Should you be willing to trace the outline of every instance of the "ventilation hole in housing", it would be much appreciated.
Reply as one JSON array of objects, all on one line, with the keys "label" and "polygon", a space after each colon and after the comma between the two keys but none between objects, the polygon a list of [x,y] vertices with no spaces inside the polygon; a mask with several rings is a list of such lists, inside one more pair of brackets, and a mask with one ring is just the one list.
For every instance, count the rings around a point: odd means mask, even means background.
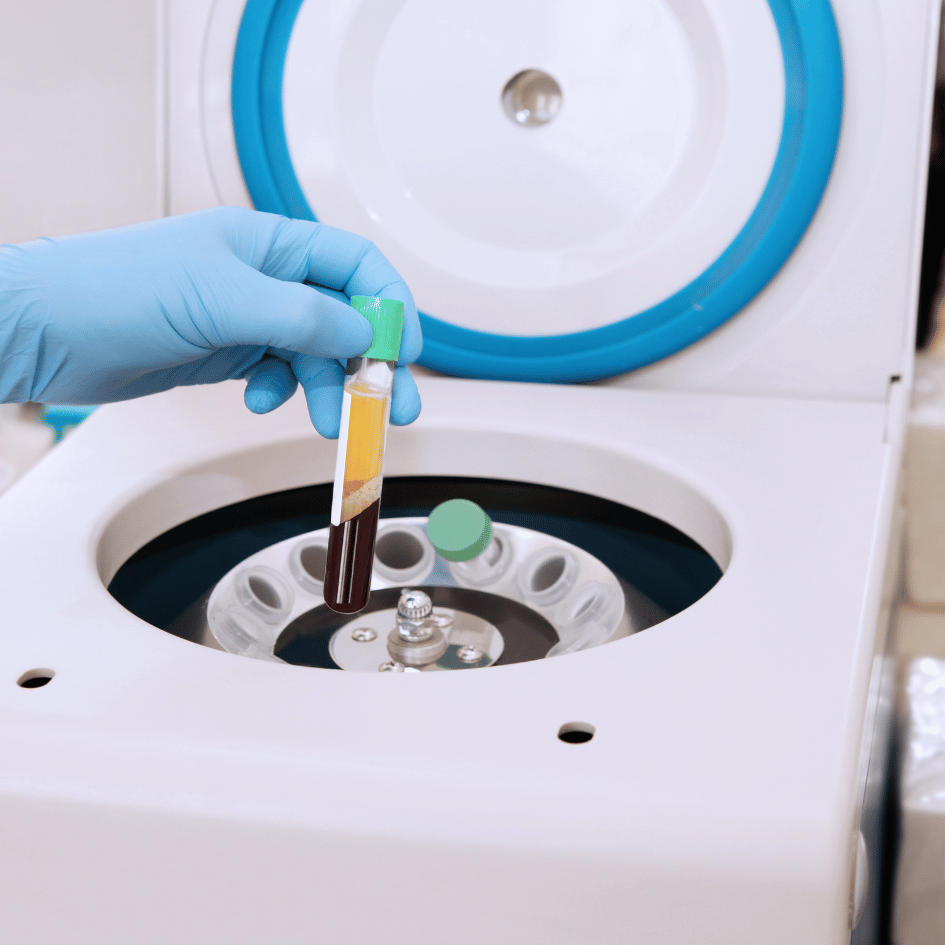
[{"label": "ventilation hole in housing", "polygon": [[558,738],[562,741],[571,744],[581,744],[590,741],[593,737],[596,730],[594,726],[588,723],[580,722],[571,722],[561,726],[558,733]]},{"label": "ventilation hole in housing", "polygon": [[42,687],[49,683],[55,675],[54,671],[47,669],[33,669],[21,675],[17,682],[18,687],[30,689]]},{"label": "ventilation hole in housing", "polygon": [[563,97],[560,85],[551,75],[536,69],[526,69],[513,76],[504,86],[501,97],[502,106],[509,118],[518,125],[524,127],[536,127],[544,125],[555,118],[561,108]]}]

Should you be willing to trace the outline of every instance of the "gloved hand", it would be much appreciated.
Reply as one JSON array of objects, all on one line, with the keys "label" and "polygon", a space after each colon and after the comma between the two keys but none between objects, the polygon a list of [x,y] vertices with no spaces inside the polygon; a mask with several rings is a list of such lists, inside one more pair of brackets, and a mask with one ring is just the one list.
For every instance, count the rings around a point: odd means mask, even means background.
[{"label": "gloved hand", "polygon": [[410,290],[379,250],[364,238],[324,225],[228,207],[89,234],[0,246],[0,401],[93,404],[127,399],[184,385],[210,383],[236,378],[246,378],[245,402],[252,411],[263,414],[285,402],[302,383],[314,427],[327,438],[339,435],[344,359],[362,354],[372,342],[371,324],[346,303],[355,294],[401,299],[405,304],[405,321],[400,360],[394,377],[391,422],[406,425],[420,414],[419,394],[406,366],[418,357],[421,347],[419,321]]}]

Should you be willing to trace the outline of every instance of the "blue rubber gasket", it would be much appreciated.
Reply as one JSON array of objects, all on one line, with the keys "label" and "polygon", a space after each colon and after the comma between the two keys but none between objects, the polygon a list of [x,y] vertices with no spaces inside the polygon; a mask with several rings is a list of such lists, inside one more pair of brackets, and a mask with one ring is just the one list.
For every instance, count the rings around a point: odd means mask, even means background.
[{"label": "blue rubber gasket", "polygon": [[[559,382],[587,381],[616,375],[660,360],[694,343],[735,315],[768,284],[796,247],[817,209],[833,165],[842,117],[843,77],[839,36],[829,0],[768,0],[780,39],[785,71],[785,111],[780,142],[772,172],[756,207],[740,232],[712,265],[681,290],[652,307],[607,326],[574,333],[549,336],[508,336],[462,328],[421,312],[424,346],[420,363],[448,374],[489,379]],[[237,151],[249,192],[256,208],[310,221],[316,219],[300,186],[289,155],[283,120],[282,85],[286,54],[293,26],[303,0],[247,0],[235,49],[232,82],[232,108]]]}]

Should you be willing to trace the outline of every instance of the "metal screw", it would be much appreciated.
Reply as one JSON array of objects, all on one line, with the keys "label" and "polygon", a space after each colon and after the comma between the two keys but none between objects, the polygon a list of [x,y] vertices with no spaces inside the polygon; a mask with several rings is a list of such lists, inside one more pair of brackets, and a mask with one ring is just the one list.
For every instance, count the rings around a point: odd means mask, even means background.
[{"label": "metal screw", "polygon": [[451,615],[441,612],[434,612],[429,619],[431,619],[440,630],[444,631],[453,625],[453,618]]},{"label": "metal screw", "polygon": [[352,630],[351,637],[357,642],[370,642],[376,639],[377,635],[376,631],[369,627],[359,627]]},{"label": "metal screw", "polygon": [[471,645],[464,645],[457,648],[456,655],[458,659],[464,662],[471,663],[480,661],[484,655],[483,651]]},{"label": "metal screw", "polygon": [[400,673],[405,671],[404,665],[396,661],[389,661],[379,665],[378,671],[384,673]]}]

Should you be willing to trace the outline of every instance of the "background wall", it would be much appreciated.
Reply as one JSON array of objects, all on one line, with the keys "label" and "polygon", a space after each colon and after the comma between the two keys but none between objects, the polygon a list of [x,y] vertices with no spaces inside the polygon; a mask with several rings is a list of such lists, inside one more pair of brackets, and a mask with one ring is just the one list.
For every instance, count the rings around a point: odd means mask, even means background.
[{"label": "background wall", "polygon": [[163,2],[159,0],[0,0],[0,242],[11,242],[117,226],[164,214],[162,114],[164,108],[160,64],[161,58]]}]

